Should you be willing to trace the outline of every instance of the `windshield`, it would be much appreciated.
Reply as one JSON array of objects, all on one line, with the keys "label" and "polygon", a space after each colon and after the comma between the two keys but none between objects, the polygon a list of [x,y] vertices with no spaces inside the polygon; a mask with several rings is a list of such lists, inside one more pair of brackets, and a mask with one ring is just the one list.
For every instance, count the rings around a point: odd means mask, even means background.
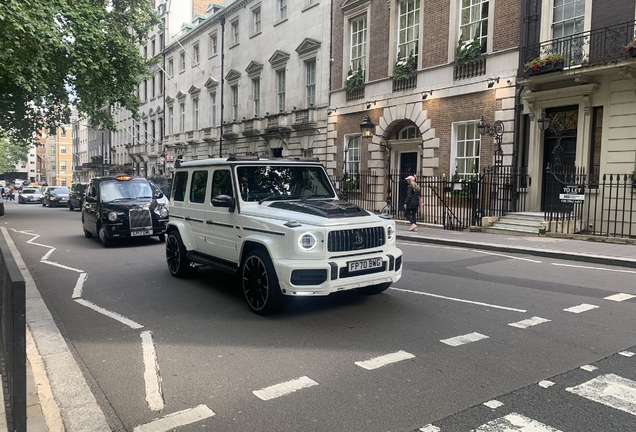
[{"label": "windshield", "polygon": [[27,189],[23,189],[23,194],[32,194],[39,193],[42,191],[38,188],[29,188]]},{"label": "windshield", "polygon": [[147,180],[143,179],[121,180],[114,180],[102,181],[100,184],[100,194],[102,202],[122,201],[140,199],[150,199],[153,197],[152,190]]},{"label": "windshield", "polygon": [[330,182],[322,166],[280,165],[267,165],[265,166],[240,166],[236,169],[240,184],[239,189],[241,198],[245,201],[255,201],[262,202],[266,200],[289,199],[330,198],[334,198],[334,193]]},{"label": "windshield", "polygon": [[67,194],[69,193],[69,189],[66,187],[55,187],[50,189],[50,193],[53,194]]}]

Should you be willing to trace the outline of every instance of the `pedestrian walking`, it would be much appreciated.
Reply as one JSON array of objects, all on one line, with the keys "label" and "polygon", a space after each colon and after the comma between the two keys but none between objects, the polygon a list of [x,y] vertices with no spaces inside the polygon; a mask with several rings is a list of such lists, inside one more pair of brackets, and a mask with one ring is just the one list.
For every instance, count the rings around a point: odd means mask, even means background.
[{"label": "pedestrian walking", "polygon": [[405,180],[408,184],[407,189],[404,205],[405,213],[405,217],[411,224],[409,231],[417,232],[416,216],[419,205],[420,189],[419,185],[417,184],[413,175],[409,175]]}]

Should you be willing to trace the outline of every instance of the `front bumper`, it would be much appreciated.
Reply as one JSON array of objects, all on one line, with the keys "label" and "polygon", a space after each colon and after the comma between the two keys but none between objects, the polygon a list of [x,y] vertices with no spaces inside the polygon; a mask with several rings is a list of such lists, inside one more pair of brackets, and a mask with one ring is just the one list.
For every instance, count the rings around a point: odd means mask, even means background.
[{"label": "front bumper", "polygon": [[[280,259],[276,260],[274,264],[282,292],[287,295],[294,296],[325,296],[335,292],[348,290],[386,283],[395,283],[401,278],[403,265],[401,249],[391,247],[388,251],[366,255],[342,257],[324,261]],[[349,272],[348,267],[349,262],[364,260],[382,258],[382,267],[354,272]]]},{"label": "front bumper", "polygon": [[[157,236],[166,233],[167,220],[161,219],[154,227],[145,229],[137,229],[131,230],[127,224],[120,223],[104,224],[104,228],[109,239],[131,237],[142,237]],[[141,234],[133,236],[133,232]]]}]

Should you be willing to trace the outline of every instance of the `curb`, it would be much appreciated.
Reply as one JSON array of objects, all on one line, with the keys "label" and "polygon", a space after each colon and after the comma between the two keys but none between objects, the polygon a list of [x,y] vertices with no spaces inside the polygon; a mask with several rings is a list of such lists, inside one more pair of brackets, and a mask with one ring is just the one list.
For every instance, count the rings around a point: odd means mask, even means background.
[{"label": "curb", "polygon": [[599,255],[576,253],[567,251],[549,250],[519,246],[504,245],[460,240],[444,239],[432,237],[408,235],[403,235],[398,233],[396,237],[399,240],[414,242],[427,243],[460,247],[471,247],[477,249],[513,253],[521,253],[549,258],[562,259],[566,259],[574,261],[617,266],[623,267],[636,268],[636,260],[622,258],[603,255]]}]

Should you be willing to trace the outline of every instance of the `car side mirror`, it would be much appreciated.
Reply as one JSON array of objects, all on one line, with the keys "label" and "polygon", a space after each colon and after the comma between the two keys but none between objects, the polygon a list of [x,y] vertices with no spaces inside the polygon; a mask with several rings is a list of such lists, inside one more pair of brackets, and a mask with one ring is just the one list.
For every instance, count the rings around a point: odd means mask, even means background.
[{"label": "car side mirror", "polygon": [[164,197],[164,194],[160,191],[158,191],[154,193],[154,198],[156,199],[160,199]]},{"label": "car side mirror", "polygon": [[232,197],[228,195],[218,195],[214,197],[213,196],[212,202],[211,202],[214,207],[224,207],[228,208],[230,212],[234,212],[235,208],[235,199]]},{"label": "car side mirror", "polygon": [[95,203],[96,201],[95,197],[90,196],[86,196],[85,199],[86,202]]}]

